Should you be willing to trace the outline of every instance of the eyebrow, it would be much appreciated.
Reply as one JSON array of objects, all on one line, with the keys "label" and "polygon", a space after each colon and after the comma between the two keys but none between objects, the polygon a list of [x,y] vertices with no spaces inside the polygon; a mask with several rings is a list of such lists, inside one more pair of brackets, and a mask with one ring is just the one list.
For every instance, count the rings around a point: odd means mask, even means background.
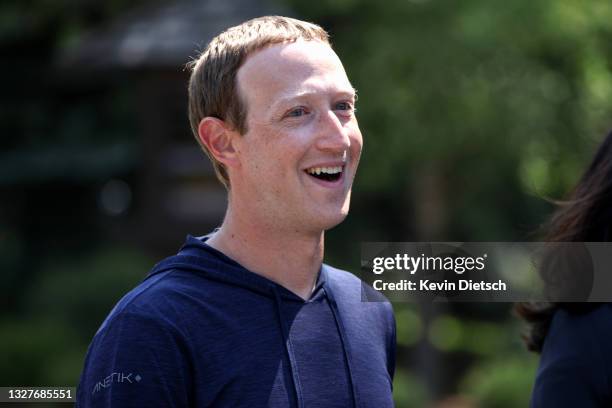
[{"label": "eyebrow", "polygon": [[[294,100],[301,99],[314,95],[320,94],[320,91],[304,91],[288,96],[282,97],[271,105],[275,108],[281,105],[285,104]],[[348,89],[345,90],[341,90],[334,93],[338,95],[344,95],[353,98],[357,101],[357,90],[352,86],[349,91]]]}]

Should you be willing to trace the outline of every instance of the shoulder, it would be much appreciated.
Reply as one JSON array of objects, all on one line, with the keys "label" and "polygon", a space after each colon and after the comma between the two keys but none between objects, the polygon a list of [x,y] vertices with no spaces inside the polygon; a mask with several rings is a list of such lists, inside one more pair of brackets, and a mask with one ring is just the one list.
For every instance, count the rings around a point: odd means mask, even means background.
[{"label": "shoulder", "polygon": [[584,406],[590,406],[587,401],[598,403],[609,400],[612,388],[611,374],[612,360],[612,347],[609,342],[612,335],[612,305],[602,304],[585,311],[572,311],[562,307],[556,311],[544,344],[534,387],[533,403],[535,407],[556,406],[550,402],[566,403],[583,401]]},{"label": "shoulder", "polygon": [[195,273],[178,269],[171,269],[148,277],[122,297],[116,304],[102,323],[96,335],[109,331],[111,327],[119,325],[125,321],[130,321],[133,331],[138,331],[140,324],[152,328],[156,327],[160,330],[172,331],[179,335],[184,331],[192,317],[197,314],[205,314],[207,308],[224,296],[218,296],[218,292],[227,291],[226,287]]},{"label": "shoulder", "polygon": [[99,331],[104,330],[116,320],[129,316],[133,318],[141,317],[144,320],[156,320],[159,316],[159,312],[167,303],[171,301],[172,295],[178,290],[176,282],[170,270],[168,272],[147,278],[127,293],[118,301],[100,327]]},{"label": "shoulder", "polygon": [[[154,299],[164,285],[158,285],[154,281],[146,280],[122,298],[105,320],[94,337],[88,349],[77,392],[77,406],[90,407],[133,406],[155,406],[161,400],[175,401],[179,406],[189,406],[187,399],[190,394],[190,369],[194,354],[187,335],[172,316],[175,312],[171,309],[165,309],[164,299]],[[168,373],[171,373],[172,381],[168,381]]]},{"label": "shoulder", "polygon": [[[92,346],[104,347],[116,343],[131,343],[137,340],[146,340],[147,346],[154,347],[159,343],[164,347],[169,343],[178,343],[183,336],[180,321],[184,319],[185,305],[181,298],[185,293],[180,277],[175,276],[172,270],[146,279],[122,297],[108,314],[100,326],[93,339]],[[166,343],[162,344],[164,339]]]},{"label": "shoulder", "polygon": [[595,351],[602,347],[597,345],[605,341],[605,347],[600,351],[607,354],[612,352],[612,347],[608,345],[607,341],[612,335],[612,305],[608,304],[601,304],[588,308],[590,309],[576,311],[564,308],[561,308],[556,311],[552,320],[550,329],[547,335],[544,346],[544,350],[561,350],[568,354],[584,355],[584,353],[576,349],[576,346],[582,345],[595,347]]}]

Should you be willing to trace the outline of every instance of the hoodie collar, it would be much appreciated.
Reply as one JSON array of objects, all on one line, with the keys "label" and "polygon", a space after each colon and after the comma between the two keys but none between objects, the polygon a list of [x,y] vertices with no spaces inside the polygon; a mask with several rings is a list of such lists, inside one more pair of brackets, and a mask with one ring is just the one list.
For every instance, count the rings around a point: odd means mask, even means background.
[{"label": "hoodie collar", "polygon": [[326,272],[324,267],[320,268],[315,287],[309,299],[305,300],[283,286],[261,275],[251,271],[244,267],[236,261],[206,243],[211,234],[199,237],[188,235],[184,244],[176,255],[159,262],[146,278],[170,269],[187,269],[200,273],[211,279],[242,287],[269,296],[274,296],[275,290],[283,299],[307,303],[316,299],[324,293],[322,289],[326,286]]}]

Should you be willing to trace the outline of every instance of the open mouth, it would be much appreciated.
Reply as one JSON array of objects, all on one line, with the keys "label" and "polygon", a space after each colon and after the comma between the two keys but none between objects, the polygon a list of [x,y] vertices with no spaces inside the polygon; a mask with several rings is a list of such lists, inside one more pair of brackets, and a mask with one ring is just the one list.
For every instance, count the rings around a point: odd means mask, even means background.
[{"label": "open mouth", "polygon": [[331,182],[339,180],[342,175],[343,170],[343,166],[337,166],[333,167],[315,167],[304,170],[309,175],[318,179],[326,181]]}]

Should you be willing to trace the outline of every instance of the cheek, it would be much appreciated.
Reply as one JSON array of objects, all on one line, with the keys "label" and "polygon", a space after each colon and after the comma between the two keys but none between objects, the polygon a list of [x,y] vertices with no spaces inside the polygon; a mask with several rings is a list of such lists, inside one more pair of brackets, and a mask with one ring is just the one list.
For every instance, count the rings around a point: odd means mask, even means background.
[{"label": "cheek", "polygon": [[360,133],[353,138],[353,142],[352,145],[354,145],[357,150],[361,151],[361,150],[363,146],[363,139]]},{"label": "cheek", "polygon": [[359,155],[361,152],[363,145],[363,138],[360,131],[358,127],[356,126],[350,137],[351,145],[351,150],[353,150],[354,154]]},{"label": "cheek", "polygon": [[294,157],[295,150],[283,143],[278,141],[271,143],[263,143],[257,146],[252,146],[249,152],[248,162],[247,166],[254,173],[254,177],[263,181],[268,180],[280,180],[289,176],[291,169],[296,166],[296,161]]},{"label": "cheek", "polygon": [[257,124],[253,124],[247,136],[251,139],[242,147],[245,149],[246,166],[250,169],[255,171],[261,176],[267,175],[277,180],[284,178],[290,177],[293,169],[299,168],[301,158],[308,147],[312,133],[304,129],[288,131],[274,126]]}]

